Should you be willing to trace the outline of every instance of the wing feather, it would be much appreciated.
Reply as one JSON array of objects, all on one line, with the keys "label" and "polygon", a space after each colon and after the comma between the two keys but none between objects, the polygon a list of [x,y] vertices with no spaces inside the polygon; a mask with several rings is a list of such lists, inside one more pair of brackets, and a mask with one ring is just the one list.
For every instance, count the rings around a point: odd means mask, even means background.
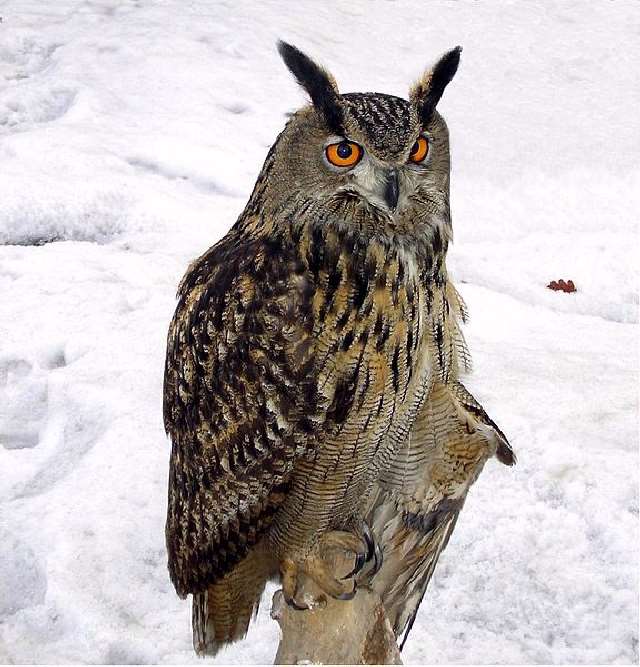
[{"label": "wing feather", "polygon": [[172,440],[166,534],[171,578],[179,594],[201,591],[228,572],[262,536],[283,499],[294,464],[313,443],[311,431],[314,415],[322,406],[306,362],[311,353],[307,342],[312,324],[308,286],[294,252],[282,241],[241,241],[232,233],[202,256],[189,269],[179,288],[179,302],[169,331],[164,384],[164,425]]},{"label": "wing feather", "polygon": [[487,459],[494,454],[502,461],[510,465],[516,460],[505,436],[476,400],[459,381],[447,385],[436,383],[422,409],[404,446],[389,469],[381,477],[370,505],[369,522],[384,551],[384,563],[373,584],[383,599],[388,617],[398,638],[404,633],[403,645],[408,635],[440,555],[448,542],[466,498],[469,489],[480,473]]}]

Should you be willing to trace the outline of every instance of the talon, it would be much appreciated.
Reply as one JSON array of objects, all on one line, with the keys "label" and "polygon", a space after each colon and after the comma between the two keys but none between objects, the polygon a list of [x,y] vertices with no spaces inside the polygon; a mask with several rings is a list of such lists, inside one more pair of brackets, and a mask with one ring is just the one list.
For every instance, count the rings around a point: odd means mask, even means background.
[{"label": "talon", "polygon": [[375,576],[381,568],[383,564],[384,558],[382,549],[377,541],[375,542],[374,553],[374,566],[370,576],[371,577]]},{"label": "talon", "polygon": [[344,580],[351,578],[362,570],[364,566],[367,561],[367,558],[365,554],[357,553],[355,559],[354,568],[341,579]]},{"label": "talon", "polygon": [[342,601],[346,601],[351,600],[355,597],[357,590],[357,585],[355,581],[354,582],[354,586],[352,591],[351,592],[347,592],[334,596],[336,600],[337,599]]},{"label": "talon", "polygon": [[305,611],[310,609],[311,608],[307,605],[302,606],[297,603],[294,598],[290,598],[286,597],[284,599],[288,606],[298,611]]},{"label": "talon", "polygon": [[367,549],[366,558],[366,562],[372,564],[368,571],[364,574],[364,578],[369,581],[376,575],[383,565],[383,552],[381,546],[375,538],[370,528],[366,522],[363,522],[362,527],[362,539],[365,544]]},{"label": "talon", "polygon": [[366,522],[363,522],[363,537],[367,547],[366,562],[370,561],[374,557],[375,553],[376,543],[371,532],[370,528]]}]

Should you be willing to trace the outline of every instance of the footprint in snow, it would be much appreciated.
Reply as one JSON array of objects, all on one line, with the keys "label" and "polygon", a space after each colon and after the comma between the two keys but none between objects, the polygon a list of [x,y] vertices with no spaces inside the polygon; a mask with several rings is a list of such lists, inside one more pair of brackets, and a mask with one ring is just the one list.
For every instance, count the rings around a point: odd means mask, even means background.
[{"label": "footprint in snow", "polygon": [[61,45],[56,43],[48,44],[41,43],[33,36],[20,34],[13,37],[7,36],[0,45],[0,79],[4,78],[8,82],[21,82],[44,71],[52,64],[54,54]]},{"label": "footprint in snow", "polygon": [[76,468],[107,428],[109,411],[100,388],[77,381],[72,374],[64,374],[68,362],[63,345],[50,345],[39,349],[29,360],[17,354],[7,354],[0,357],[0,444],[9,452],[15,452],[16,459],[15,475],[4,476],[5,495],[14,499],[36,496],[48,490]]},{"label": "footprint in snow", "polygon": [[10,355],[0,358],[0,444],[7,450],[29,449],[36,447],[39,441],[39,433],[45,421],[47,410],[47,373],[33,366],[31,362],[25,359]]},{"label": "footprint in snow", "polygon": [[231,102],[222,103],[217,106],[222,109],[231,113],[235,115],[239,115],[244,114],[250,111],[250,107],[247,105],[239,101],[229,101]]},{"label": "footprint in snow", "polygon": [[26,609],[44,603],[47,587],[46,564],[43,557],[38,555],[28,542],[30,536],[23,536],[18,532],[2,527],[0,531],[0,543],[4,546],[0,552],[0,571],[3,575],[0,579],[0,617],[5,617],[22,609]]},{"label": "footprint in snow", "polygon": [[26,131],[41,124],[54,121],[64,116],[74,103],[77,92],[66,88],[46,85],[40,76],[55,64],[54,55],[62,45],[57,43],[42,43],[37,36],[24,31],[18,31],[8,34],[0,45],[0,81],[6,85],[0,86],[0,135]]},{"label": "footprint in snow", "polygon": [[168,180],[189,182],[194,187],[199,190],[207,193],[231,197],[239,197],[238,193],[215,181],[193,174],[189,174],[182,172],[167,165],[160,164],[159,162],[142,157],[131,156],[125,160],[129,165],[139,171],[164,178]]},{"label": "footprint in snow", "polygon": [[63,117],[69,110],[73,104],[77,93],[71,90],[54,88],[44,89],[19,88],[21,89],[14,89],[7,94],[0,96],[0,134],[9,134],[27,131],[42,124],[55,121]]}]

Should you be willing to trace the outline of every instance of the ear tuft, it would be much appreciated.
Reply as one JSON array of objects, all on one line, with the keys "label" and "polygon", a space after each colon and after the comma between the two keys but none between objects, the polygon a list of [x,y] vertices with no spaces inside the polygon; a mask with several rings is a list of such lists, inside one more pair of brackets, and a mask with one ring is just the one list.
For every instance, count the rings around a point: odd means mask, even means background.
[{"label": "ear tuft", "polygon": [[314,62],[297,48],[283,41],[278,41],[278,50],[285,63],[298,82],[310,96],[314,106],[322,113],[331,130],[340,135],[344,133],[341,107],[338,98],[339,93],[334,79],[330,74]]},{"label": "ear tuft", "polygon": [[410,100],[416,107],[423,126],[428,123],[446,87],[454,76],[458,68],[462,47],[458,46],[442,56],[432,69],[427,71],[422,77],[412,88],[410,92]]}]

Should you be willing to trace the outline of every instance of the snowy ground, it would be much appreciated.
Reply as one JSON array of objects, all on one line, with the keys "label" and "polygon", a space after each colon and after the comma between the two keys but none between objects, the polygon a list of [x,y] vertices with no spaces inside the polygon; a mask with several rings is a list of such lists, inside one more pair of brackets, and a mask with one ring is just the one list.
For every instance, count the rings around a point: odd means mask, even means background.
[{"label": "snowy ground", "polygon": [[[6,0],[0,3],[0,552],[0,662],[192,662],[189,603],[178,600],[167,577],[163,531],[169,453],[160,415],[165,336],[177,284],[188,262],[224,234],[241,210],[268,149],[289,111],[304,101],[273,48],[277,36],[293,42],[330,66],[343,90],[375,90],[405,95],[412,80],[445,49],[463,44],[462,68],[440,104],[452,133],[452,202],[456,239],[448,264],[473,314],[467,333],[477,369],[468,384],[508,434],[520,460],[515,470],[491,462],[472,492],[405,650],[406,663],[628,663],[638,660],[638,290],[636,264],[640,202],[640,82],[640,8],[636,2],[594,3],[276,2]],[[268,618],[268,598],[246,641],[221,654],[217,662],[271,662],[277,641],[277,625]],[[576,295],[550,292],[544,285],[557,278],[574,279]]]}]

